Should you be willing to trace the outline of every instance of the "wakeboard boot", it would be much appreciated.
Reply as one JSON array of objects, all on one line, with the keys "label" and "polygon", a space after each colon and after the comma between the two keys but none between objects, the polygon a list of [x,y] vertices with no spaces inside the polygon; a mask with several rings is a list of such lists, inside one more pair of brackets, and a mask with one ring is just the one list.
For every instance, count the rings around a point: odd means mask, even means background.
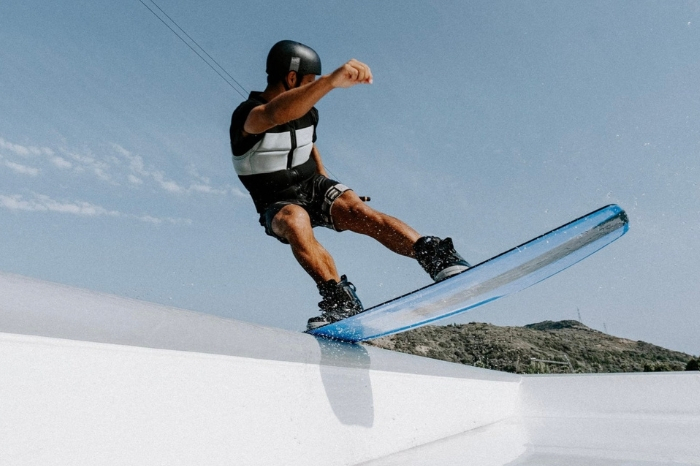
[{"label": "wakeboard boot", "polygon": [[318,304],[322,313],[321,316],[310,318],[307,323],[307,330],[312,330],[346,318],[360,313],[364,311],[363,305],[357,295],[355,286],[347,280],[347,278],[344,274],[339,282],[332,279],[318,285],[319,291],[322,297],[322,301]]},{"label": "wakeboard boot", "polygon": [[415,257],[423,268],[431,277],[436,282],[440,281],[462,272],[472,267],[455,249],[451,238],[442,239],[432,236],[423,236],[414,245]]}]

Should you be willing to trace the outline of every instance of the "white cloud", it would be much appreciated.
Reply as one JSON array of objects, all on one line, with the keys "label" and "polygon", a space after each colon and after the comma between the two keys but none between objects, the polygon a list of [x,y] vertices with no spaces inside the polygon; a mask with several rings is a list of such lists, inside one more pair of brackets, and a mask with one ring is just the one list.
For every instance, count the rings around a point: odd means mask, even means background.
[{"label": "white cloud", "polygon": [[52,212],[65,213],[82,216],[120,216],[119,212],[115,211],[110,211],[100,206],[81,201],[73,202],[65,202],[57,201],[45,195],[35,194],[33,199],[26,199],[21,195],[0,195],[0,205],[11,210],[17,210],[39,212]]},{"label": "white cloud", "polygon": [[21,174],[32,176],[37,176],[39,172],[39,169],[32,167],[5,160],[4,159],[3,165],[9,168],[15,172]]},{"label": "white cloud", "polygon": [[122,215],[116,211],[111,211],[104,208],[84,201],[70,202],[65,202],[57,201],[45,195],[35,194],[35,202],[42,207],[46,207],[49,211],[61,213],[67,213],[82,216],[112,216],[117,217]]},{"label": "white cloud", "polygon": [[167,180],[162,172],[155,171],[150,174],[153,178],[163,190],[173,193],[182,193],[186,191],[186,190],[175,182],[171,180]]},{"label": "white cloud", "polygon": [[0,195],[0,206],[10,210],[22,210],[26,211],[49,210],[46,208],[41,208],[37,204],[26,201],[19,195],[5,196],[7,195]]},{"label": "white cloud", "polygon": [[69,169],[73,167],[73,164],[68,161],[62,157],[58,156],[52,156],[50,159],[51,163],[55,166],[62,169]]},{"label": "white cloud", "polygon": [[115,151],[129,162],[129,167],[132,173],[139,175],[146,176],[150,176],[150,173],[146,171],[142,157],[133,154],[118,144],[114,143],[113,142],[112,146]]},{"label": "white cloud", "polygon": [[230,186],[228,187],[228,191],[233,195],[237,197],[248,199],[250,198],[250,195],[239,188]]},{"label": "white cloud", "polygon": [[[32,183],[41,183],[41,189],[56,185],[61,186],[62,194],[74,192],[80,197],[91,196],[96,192],[123,197],[115,191],[106,192],[98,185],[104,183],[133,191],[149,188],[136,195],[149,195],[157,192],[181,196],[193,195],[249,197],[237,187],[226,185],[216,186],[209,177],[201,175],[194,164],[189,164],[181,169],[174,175],[148,163],[149,158],[140,156],[115,143],[100,147],[98,152],[89,147],[71,148],[62,143],[55,148],[16,144],[0,137],[0,170],[7,169],[19,174],[37,179]],[[49,191],[46,195],[2,195],[0,207],[17,211],[52,212],[87,217],[107,216],[133,219],[152,224],[190,224],[192,220],[151,215],[139,215],[106,209],[97,204],[86,201],[68,201],[55,199]]]},{"label": "white cloud", "polygon": [[118,185],[118,183],[114,181],[110,172],[112,167],[107,161],[99,159],[90,154],[79,153],[65,149],[61,149],[61,151],[65,156],[73,161],[75,171],[79,173],[85,173],[85,172],[94,174],[98,179],[114,185]]},{"label": "white cloud", "polygon": [[247,197],[240,189],[228,185],[216,187],[212,183],[210,178],[199,173],[194,164],[189,164],[185,169],[186,176],[191,179],[184,183],[177,181],[161,170],[147,165],[142,157],[115,143],[110,144],[112,151],[103,152],[96,156],[88,147],[77,150],[62,148],[56,150],[62,154],[58,156],[53,149],[45,147],[28,146],[12,143],[0,137],[0,149],[24,157],[44,155],[35,160],[34,166],[27,165],[0,155],[0,166],[4,166],[20,174],[37,177],[40,173],[45,176],[52,171],[43,171],[43,167],[60,169],[82,175],[91,175],[97,180],[116,186],[129,186],[133,188],[149,184],[167,193],[181,195],[197,193],[207,195]]},{"label": "white cloud", "polygon": [[162,218],[158,218],[148,215],[141,216],[133,217],[141,221],[158,225],[165,223],[174,224],[191,225],[192,223],[191,219],[175,218],[168,218],[170,217]]},{"label": "white cloud", "polygon": [[129,174],[128,177],[129,182],[135,185],[139,185],[143,184],[143,180],[139,178],[132,174]]},{"label": "white cloud", "polygon": [[[112,182],[112,179],[110,175],[104,169],[97,167],[93,167],[93,171],[96,176],[100,179],[107,182]],[[116,184],[118,183],[113,183]]]},{"label": "white cloud", "polygon": [[194,165],[195,164],[190,164],[187,168],[187,172],[190,176],[199,180],[202,184],[209,185],[211,184],[211,179],[200,174]]},{"label": "white cloud", "polygon": [[221,194],[222,192],[223,191],[217,190],[208,185],[200,184],[191,184],[188,190],[193,192],[210,193],[214,193]]},{"label": "white cloud", "polygon": [[42,212],[50,212],[80,216],[85,217],[108,217],[132,219],[148,223],[159,225],[165,223],[183,225],[191,225],[193,220],[184,218],[158,217],[146,214],[144,215],[137,215],[127,214],[114,210],[110,210],[98,205],[83,201],[62,201],[56,200],[46,195],[34,193],[32,198],[28,199],[21,195],[4,195],[0,194],[0,207],[13,211]]},{"label": "white cloud", "polygon": [[41,148],[33,146],[25,146],[9,142],[0,137],[0,149],[4,149],[12,152],[18,155],[27,157],[33,155],[53,155],[53,151],[51,149],[44,147]]},{"label": "white cloud", "polygon": [[19,155],[26,156],[30,155],[30,150],[26,147],[20,145],[14,144],[4,140],[3,138],[0,138],[0,149],[8,150],[15,153]]},{"label": "white cloud", "polygon": [[113,143],[112,146],[116,153],[117,153],[126,160],[130,171],[126,178],[133,184],[138,185],[143,183],[145,179],[150,179],[154,181],[158,187],[167,192],[175,194],[200,193],[219,195],[226,195],[229,191],[229,187],[221,188],[217,188],[212,186],[210,178],[201,175],[193,164],[189,165],[186,170],[187,174],[195,180],[186,187],[179,183],[167,177],[163,171],[148,166],[147,168],[142,157],[134,154],[118,144]]}]

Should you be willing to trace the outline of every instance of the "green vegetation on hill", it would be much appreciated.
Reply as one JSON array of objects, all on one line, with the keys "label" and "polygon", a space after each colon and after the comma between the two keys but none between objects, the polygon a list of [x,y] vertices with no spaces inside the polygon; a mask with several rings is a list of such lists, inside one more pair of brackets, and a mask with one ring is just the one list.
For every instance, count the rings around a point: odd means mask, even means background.
[{"label": "green vegetation on hill", "polygon": [[558,322],[547,321],[520,327],[503,327],[482,323],[472,323],[463,325],[427,326],[372,341],[368,344],[386,349],[484,368],[517,373],[539,374],[544,373],[594,373],[698,370],[698,360],[687,354],[670,350],[644,342],[618,338],[590,328],[576,321],[567,320]]}]

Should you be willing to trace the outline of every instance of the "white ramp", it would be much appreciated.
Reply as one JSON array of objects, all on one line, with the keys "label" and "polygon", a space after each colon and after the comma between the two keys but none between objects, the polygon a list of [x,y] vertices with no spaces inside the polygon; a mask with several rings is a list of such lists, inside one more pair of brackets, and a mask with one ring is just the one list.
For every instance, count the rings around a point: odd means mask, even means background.
[{"label": "white ramp", "polygon": [[647,461],[651,464],[700,464],[696,443],[700,436],[700,409],[695,401],[700,387],[700,373],[603,376],[524,377],[431,360],[358,345],[341,344],[304,335],[52,284],[0,273],[0,465],[269,464],[371,464],[619,464],[612,461]]}]

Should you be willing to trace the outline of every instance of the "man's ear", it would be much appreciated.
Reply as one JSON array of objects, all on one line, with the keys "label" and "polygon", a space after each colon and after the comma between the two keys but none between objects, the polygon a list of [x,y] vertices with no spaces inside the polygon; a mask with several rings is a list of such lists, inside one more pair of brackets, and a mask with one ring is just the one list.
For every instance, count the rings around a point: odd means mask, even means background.
[{"label": "man's ear", "polygon": [[285,78],[287,85],[287,89],[293,89],[295,88],[297,84],[298,76],[296,72],[294,71],[289,71]]}]

